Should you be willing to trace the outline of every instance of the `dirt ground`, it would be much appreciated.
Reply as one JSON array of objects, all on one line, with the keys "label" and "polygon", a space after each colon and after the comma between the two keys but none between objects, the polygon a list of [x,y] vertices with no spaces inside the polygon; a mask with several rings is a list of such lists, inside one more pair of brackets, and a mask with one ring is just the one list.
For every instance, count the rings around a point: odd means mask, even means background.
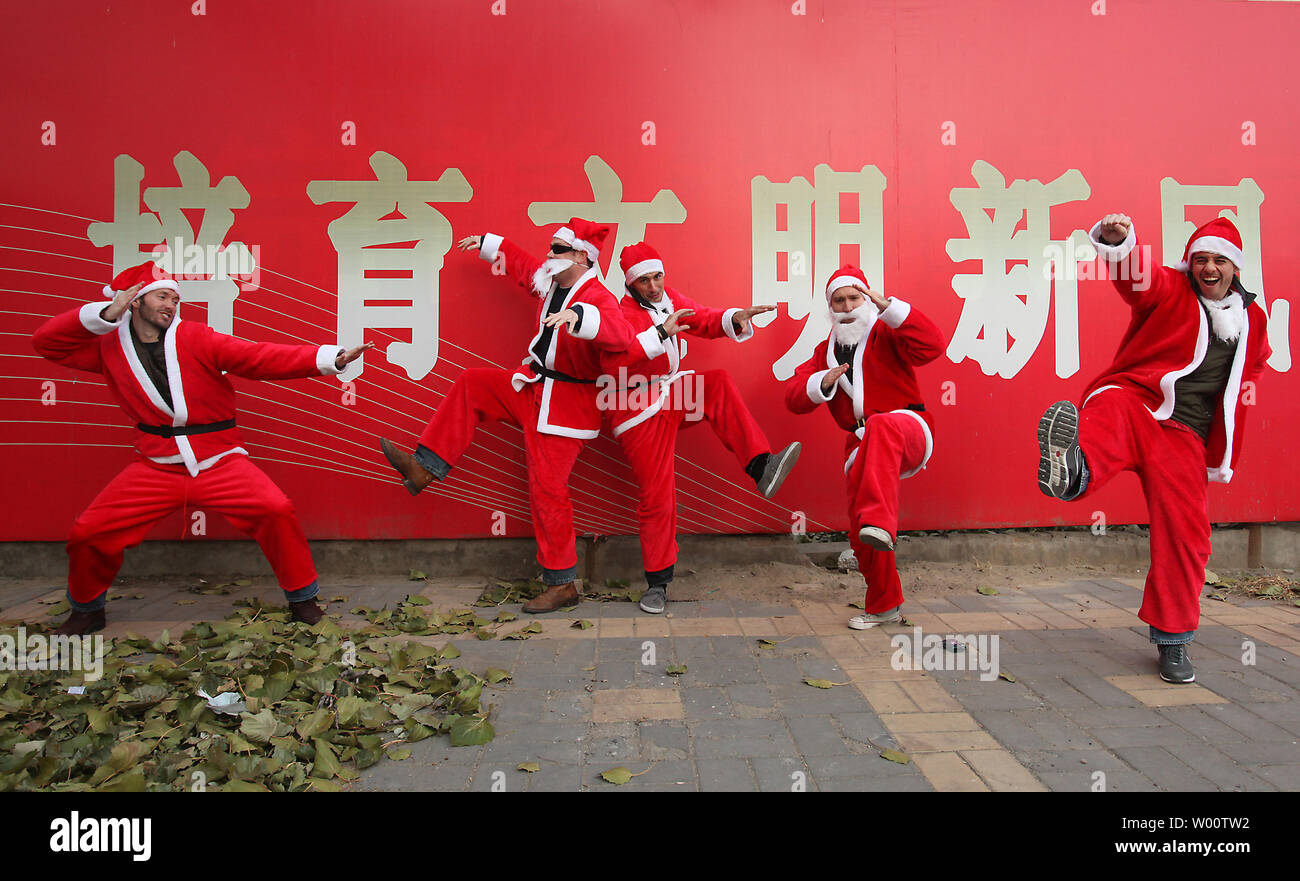
[{"label": "dirt ground", "polygon": [[[748,566],[705,566],[679,568],[669,595],[675,602],[728,598],[787,605],[794,598],[827,602],[862,602],[865,591],[864,581],[858,571],[846,572],[821,568],[810,563],[806,565],[767,562]],[[1145,578],[1145,567],[1098,567],[1088,566],[1056,567],[977,564],[923,563],[905,563],[900,569],[904,597],[946,598],[951,594],[967,595],[982,586],[989,586],[1006,593],[1028,586],[1094,578]]]}]

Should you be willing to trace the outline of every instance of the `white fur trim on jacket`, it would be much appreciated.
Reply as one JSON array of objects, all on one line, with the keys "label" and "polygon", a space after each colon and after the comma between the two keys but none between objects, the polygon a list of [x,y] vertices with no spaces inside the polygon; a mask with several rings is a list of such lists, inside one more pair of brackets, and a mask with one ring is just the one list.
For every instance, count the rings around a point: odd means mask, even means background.
[{"label": "white fur trim on jacket", "polygon": [[811,375],[806,385],[806,391],[810,400],[816,403],[825,403],[830,401],[834,396],[837,390],[837,386],[833,384],[829,395],[826,395],[821,392],[821,385],[829,370],[825,370]]},{"label": "white fur trim on jacket", "polygon": [[688,370],[658,379],[660,390],[657,399],[640,412],[614,427],[612,433],[615,438],[619,437],[624,432],[640,424],[661,411],[671,392],[671,384],[684,377],[694,374],[694,370]]},{"label": "white fur trim on jacket", "polygon": [[504,238],[496,234],[486,233],[481,238],[479,253],[480,258],[487,262],[493,262],[496,258]]},{"label": "white fur trim on jacket", "polygon": [[1110,245],[1102,241],[1100,237],[1101,221],[1099,221],[1089,230],[1089,236],[1096,248],[1099,257],[1113,263],[1125,259],[1136,245],[1135,225],[1130,225],[1128,234],[1124,241],[1117,245]]},{"label": "white fur trim on jacket", "polygon": [[578,328],[570,332],[577,339],[592,340],[598,334],[601,322],[601,315],[598,308],[590,304],[576,304],[568,307],[579,314]]},{"label": "white fur trim on jacket", "polygon": [[[1225,437],[1224,456],[1218,468],[1207,468],[1207,477],[1211,482],[1229,483],[1234,472],[1231,466],[1235,436],[1235,419],[1242,380],[1249,332],[1249,313],[1247,309],[1243,316],[1243,325],[1241,335],[1238,340],[1228,381],[1225,387],[1222,406],[1223,410]],[[1202,322],[1206,322],[1203,313]]]},{"label": "white fur trim on jacket", "polygon": [[657,324],[635,335],[639,341],[647,359],[652,360],[666,353],[665,342],[658,337]]},{"label": "white fur trim on jacket", "polygon": [[341,369],[336,367],[337,357],[346,351],[343,347],[328,344],[318,347],[316,359],[316,365],[319,372],[323,375],[339,375],[347,366]]},{"label": "white fur trim on jacket", "polygon": [[[926,451],[920,464],[914,469],[899,474],[900,479],[905,479],[915,475],[926,467],[933,451],[933,438],[928,424],[916,412],[905,409],[889,411],[889,413],[904,414],[916,419],[921,426],[926,440]],[[856,458],[860,446],[854,448],[846,460],[843,473],[847,476]],[[860,428],[854,432],[860,441],[865,433],[865,428]]]},{"label": "white fur trim on jacket", "polygon": [[885,309],[880,312],[880,318],[891,328],[896,329],[910,316],[911,305],[895,296]]},{"label": "white fur trim on jacket", "polygon": [[[1159,384],[1163,398],[1161,406],[1151,414],[1158,422],[1169,418],[1173,411],[1175,403],[1175,387],[1177,380],[1195,370],[1202,362],[1208,349],[1209,331],[1208,327],[1209,323],[1204,311],[1197,302],[1197,312],[1199,320],[1198,333],[1193,360],[1185,367],[1171,371],[1161,377]],[[1234,362],[1234,369],[1239,381],[1240,375]],[[1244,333],[1239,342],[1244,339]]]},{"label": "white fur trim on jacket", "polygon": [[739,334],[734,330],[733,317],[735,313],[742,311],[739,307],[734,307],[725,311],[722,317],[723,329],[727,337],[737,342],[744,342],[754,336],[754,327],[752,319],[748,324],[747,331],[743,333]]},{"label": "white fur trim on jacket", "polygon": [[79,311],[79,318],[82,325],[87,331],[97,335],[105,335],[121,325],[130,312],[125,312],[114,322],[110,322],[101,317],[100,313],[107,307],[102,303],[86,303]]}]

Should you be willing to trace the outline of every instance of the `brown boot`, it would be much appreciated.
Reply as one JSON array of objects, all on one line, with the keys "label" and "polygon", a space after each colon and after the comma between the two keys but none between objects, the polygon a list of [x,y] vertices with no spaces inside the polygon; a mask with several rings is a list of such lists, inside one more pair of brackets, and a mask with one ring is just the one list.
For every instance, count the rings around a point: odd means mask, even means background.
[{"label": "brown boot", "polygon": [[53,633],[62,636],[85,635],[104,629],[106,622],[105,612],[103,608],[89,612],[73,610],[63,624]]},{"label": "brown boot", "polygon": [[314,599],[289,604],[292,620],[311,625],[318,623],[325,615],[324,611]]},{"label": "brown boot", "polygon": [[574,583],[570,582],[566,584],[548,587],[544,592],[523,605],[522,610],[527,613],[533,614],[550,612],[559,609],[578,605],[581,599]]},{"label": "brown boot", "polygon": [[380,447],[387,460],[403,477],[402,483],[411,495],[416,496],[434,479],[434,475],[420,465],[414,456],[400,449],[387,439],[381,438]]}]

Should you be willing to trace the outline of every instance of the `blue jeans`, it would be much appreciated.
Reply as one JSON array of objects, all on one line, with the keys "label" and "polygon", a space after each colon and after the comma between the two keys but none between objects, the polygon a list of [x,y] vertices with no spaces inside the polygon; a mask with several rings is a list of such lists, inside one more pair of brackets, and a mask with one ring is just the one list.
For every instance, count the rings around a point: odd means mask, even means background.
[{"label": "blue jeans", "polygon": [[1158,645],[1171,645],[1188,644],[1192,642],[1194,638],[1195,631],[1191,631],[1179,633],[1171,633],[1163,631],[1149,625],[1149,634],[1151,642]]}]

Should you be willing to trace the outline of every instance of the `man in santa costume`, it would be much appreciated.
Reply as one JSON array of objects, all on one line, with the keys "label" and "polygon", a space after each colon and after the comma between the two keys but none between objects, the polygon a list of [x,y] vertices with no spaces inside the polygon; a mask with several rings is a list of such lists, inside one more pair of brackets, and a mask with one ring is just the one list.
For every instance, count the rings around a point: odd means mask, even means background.
[{"label": "man in santa costume", "polygon": [[539,261],[499,235],[470,236],[457,243],[461,250],[476,249],[489,264],[502,256],[507,274],[538,299],[536,331],[520,367],[514,370],[494,368],[468,369],[460,375],[421,435],[413,456],[383,438],[380,447],[410,493],[417,496],[433,479],[443,480],[471,444],[476,427],[486,421],[503,421],[520,427],[524,434],[533,523],[546,590],[523,606],[524,612],[541,613],[575,605],[581,600],[575,585],[577,556],[568,480],[577,457],[586,441],[598,436],[601,421],[596,399],[601,352],[623,352],[632,341],[632,333],[614,297],[600,282],[597,269],[598,253],[611,228],[574,218],[552,236],[547,258]]},{"label": "man in santa costume", "polygon": [[1091,236],[1131,317],[1112,364],[1086,388],[1081,411],[1067,400],[1051,405],[1039,422],[1039,488],[1047,495],[1071,501],[1094,493],[1123,470],[1137,473],[1149,508],[1151,561],[1139,614],[1159,652],[1159,675],[1168,682],[1189,683],[1195,679],[1188,649],[1199,623],[1199,597],[1211,551],[1207,481],[1229,482],[1243,442],[1245,415],[1242,387],[1257,380],[1271,352],[1266,338],[1267,316],[1238,278],[1243,259],[1241,235],[1229,220],[1218,217],[1192,233],[1179,266],[1153,268],[1142,258],[1130,217],[1111,213],[1091,228]]},{"label": "man in santa costume", "polygon": [[740,343],[754,336],[752,317],[775,309],[774,305],[721,309],[704,306],[665,284],[664,265],[658,253],[643,241],[623,249],[620,260],[627,292],[620,307],[637,338],[626,352],[605,356],[600,402],[632,468],[639,487],[638,519],[643,562],[648,587],[639,604],[643,611],[662,614],[677,557],[675,476],[674,459],[678,429],[704,419],[756,485],[757,491],[767,499],[775,495],[799,457],[801,446],[797,441],[775,454],[726,370],[681,370],[682,353],[676,336],[681,333],[707,339],[724,337]]},{"label": "man in santa costume", "polygon": [[848,620],[850,629],[864,629],[900,620],[903,597],[893,551],[897,533],[899,481],[916,473],[926,466],[933,449],[933,419],[923,404],[914,370],[941,355],[944,343],[938,327],[918,309],[897,297],[886,298],[871,289],[861,269],[847,264],[834,273],[825,288],[834,329],[787,383],[787,405],[791,411],[803,414],[826,402],[837,425],[846,431],[844,464],[849,500],[849,537],[867,586],[863,613]]},{"label": "man in santa costume", "polygon": [[105,627],[106,590],[121,567],[124,549],[139,545],[151,527],[171,512],[184,508],[200,508],[218,512],[258,542],[271,564],[295,620],[316,624],[324,613],[314,600],[318,590],[317,575],[306,539],[290,501],[248,457],[237,430],[234,390],[224,372],[251,379],[286,379],[338,374],[373,344],[345,351],[342,347],[257,344],[215,332],[206,325],[179,318],[179,284],[150,262],[123,271],[102,292],[112,303],[90,303],[50,319],[35,332],[32,343],[38,353],[56,363],[102,375],[111,393],[136,425],[135,444],[139,456],[101,491],[74,523],[67,547],[70,559],[68,597],[73,611],[56,633],[67,635],[87,634]]}]

